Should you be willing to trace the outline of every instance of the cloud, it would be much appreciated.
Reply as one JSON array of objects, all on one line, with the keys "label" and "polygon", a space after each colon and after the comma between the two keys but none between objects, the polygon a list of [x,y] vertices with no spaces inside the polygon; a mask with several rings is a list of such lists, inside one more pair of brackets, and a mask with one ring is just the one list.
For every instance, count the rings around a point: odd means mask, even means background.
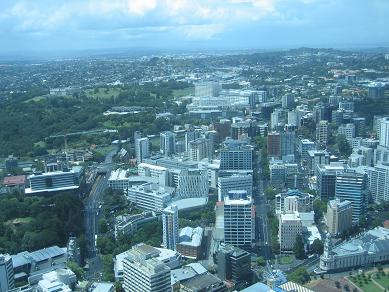
[{"label": "cloud", "polygon": [[71,42],[82,47],[85,39],[97,40],[92,46],[107,45],[107,37],[111,45],[120,45],[120,41],[127,45],[127,40],[138,40],[137,44],[174,46],[186,42],[204,44],[236,45],[245,46],[250,44],[260,46],[265,44],[322,42],[327,43],[349,39],[353,41],[364,41],[383,38],[389,34],[385,29],[372,29],[389,27],[389,21],[385,14],[389,8],[389,1],[381,0],[249,0],[33,0],[0,0],[0,34],[6,46],[12,48],[14,39],[18,39],[22,44],[35,39],[39,48],[38,40],[51,44],[55,40],[58,44]]}]

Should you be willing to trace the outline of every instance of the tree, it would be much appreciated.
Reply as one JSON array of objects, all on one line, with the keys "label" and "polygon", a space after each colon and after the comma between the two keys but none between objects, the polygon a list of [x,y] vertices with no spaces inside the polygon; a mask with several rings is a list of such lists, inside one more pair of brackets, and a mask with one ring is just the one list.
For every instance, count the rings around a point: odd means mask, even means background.
[{"label": "tree", "polygon": [[296,237],[296,240],[294,245],[293,250],[297,259],[301,259],[299,260],[305,259],[306,255],[305,256],[304,242],[302,237],[299,233]]},{"label": "tree", "polygon": [[324,212],[326,212],[327,206],[326,202],[322,201],[318,198],[314,200],[313,205],[314,214],[315,222],[318,223],[322,217]]},{"label": "tree", "polygon": [[266,263],[265,259],[261,256],[259,256],[258,258],[257,256],[256,263],[260,266],[265,266],[266,264]]},{"label": "tree", "polygon": [[316,254],[321,255],[323,253],[324,247],[323,242],[319,239],[315,239],[313,243],[312,244],[312,252]]},{"label": "tree", "polygon": [[76,275],[78,280],[82,279],[84,275],[84,271],[77,263],[73,261],[69,261],[67,264],[68,268]]},{"label": "tree", "polygon": [[341,156],[347,158],[349,157],[352,152],[352,148],[344,135],[338,135],[336,138],[336,143],[339,150]]},{"label": "tree", "polygon": [[303,266],[292,271],[288,276],[288,280],[294,282],[301,284],[303,284],[309,281],[310,279],[310,277],[307,271]]},{"label": "tree", "polygon": [[265,190],[265,195],[267,200],[274,200],[277,193],[276,192],[273,188],[269,187]]}]

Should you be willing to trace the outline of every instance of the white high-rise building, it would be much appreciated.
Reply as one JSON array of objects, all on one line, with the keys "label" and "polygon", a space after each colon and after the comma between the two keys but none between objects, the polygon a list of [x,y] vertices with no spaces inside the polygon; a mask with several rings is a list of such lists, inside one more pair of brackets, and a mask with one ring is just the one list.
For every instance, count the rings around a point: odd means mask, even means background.
[{"label": "white high-rise building", "polygon": [[188,158],[192,161],[200,161],[205,158],[211,158],[210,148],[210,141],[209,139],[199,138],[188,143]]},{"label": "white high-rise building", "polygon": [[346,201],[341,201],[338,199],[334,200],[330,200],[327,205],[326,224],[327,222],[328,232],[333,235],[337,235],[349,230],[352,226],[352,205],[350,201],[344,200]]},{"label": "white high-rise building", "polygon": [[369,190],[373,199],[375,203],[380,203],[383,201],[389,201],[389,165],[378,164],[373,167],[367,167],[366,172],[369,178],[368,180],[369,184]]},{"label": "white high-rise building", "polygon": [[193,128],[188,129],[185,134],[185,151],[188,151],[189,147],[189,142],[193,141],[201,137],[201,135],[203,131],[201,128],[195,128],[191,127]]},{"label": "white high-rise building", "polygon": [[144,158],[146,158],[150,156],[149,149],[149,140],[146,136],[145,138],[136,139],[135,142],[135,151],[136,159],[138,164],[142,162]]},{"label": "white high-rise building", "polygon": [[224,199],[224,242],[238,247],[251,247],[255,238],[255,214],[252,197],[242,190],[243,191],[230,191],[228,195]]},{"label": "white high-rise building", "polygon": [[228,195],[229,191],[238,190],[243,190],[250,194],[253,192],[253,182],[252,175],[250,174],[233,174],[233,175],[225,177],[219,177],[218,180],[218,200],[221,201],[225,198],[224,197]]},{"label": "white high-rise building", "polygon": [[11,289],[15,288],[15,283],[13,265],[11,256],[7,254],[5,255],[1,255],[0,253],[0,292],[6,292]]},{"label": "white high-rise building", "polygon": [[288,124],[293,125],[298,127],[299,125],[300,127],[300,120],[299,113],[296,111],[289,111],[288,114]]},{"label": "white high-rise building", "polygon": [[178,212],[178,208],[176,205],[172,205],[163,210],[162,216],[163,228],[163,244],[165,248],[173,250],[176,250],[176,246],[178,242],[179,238],[179,233]]},{"label": "white high-rise building", "polygon": [[164,132],[163,131],[160,135],[160,152],[166,156],[169,156],[175,153],[176,138],[176,134],[172,132],[168,131]]},{"label": "white high-rise building", "polygon": [[172,292],[171,283],[171,274],[169,266],[157,259],[159,253],[153,248],[144,244],[140,244],[133,247],[127,254],[128,256],[123,260],[124,276],[124,283],[123,287],[125,292]]},{"label": "white high-rise building", "polygon": [[178,184],[176,194],[177,198],[183,199],[184,198],[192,198],[207,197],[209,190],[208,179],[208,175],[206,170],[198,169],[182,169],[178,177]]},{"label": "white high-rise building", "polygon": [[380,119],[379,124],[380,122],[380,128],[379,141],[379,145],[380,145],[384,147],[389,148],[389,117],[385,117],[385,118]]},{"label": "white high-rise building", "polygon": [[351,123],[350,123],[343,125],[339,126],[338,130],[338,134],[343,135],[344,135],[347,140],[350,140],[355,137],[355,125]]},{"label": "white high-rise building", "polygon": [[285,251],[289,251],[293,250],[296,240],[297,235],[301,235],[303,231],[303,227],[301,219],[298,212],[282,214],[281,213],[279,223],[279,232],[280,250],[281,252]]},{"label": "white high-rise building", "polygon": [[320,145],[326,145],[328,141],[328,130],[329,126],[328,125],[328,121],[324,120],[322,120],[317,124],[316,131],[316,142]]}]

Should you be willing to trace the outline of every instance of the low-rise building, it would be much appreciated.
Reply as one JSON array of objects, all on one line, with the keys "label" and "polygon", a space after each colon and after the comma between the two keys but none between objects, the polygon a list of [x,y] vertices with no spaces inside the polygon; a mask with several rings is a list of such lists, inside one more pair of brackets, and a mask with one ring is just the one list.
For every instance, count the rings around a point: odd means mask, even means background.
[{"label": "low-rise building", "polygon": [[368,267],[380,263],[389,261],[389,229],[381,227],[377,227],[373,229],[363,233],[356,237],[348,241],[346,241],[334,247],[329,233],[325,241],[323,254],[320,258],[320,262],[319,266],[321,271],[328,272],[334,272],[355,269],[359,267]]},{"label": "low-rise building", "polygon": [[180,230],[179,236],[179,240],[176,249],[182,256],[189,258],[197,259],[197,260],[202,258],[202,250],[203,228],[199,227],[193,228],[189,227],[185,227]]},{"label": "low-rise building", "polygon": [[127,194],[127,199],[131,202],[135,203],[138,207],[145,210],[154,211],[160,211],[164,209],[169,203],[174,192],[174,188],[168,187],[164,187],[157,184],[149,183],[139,185],[135,185],[128,189]]}]

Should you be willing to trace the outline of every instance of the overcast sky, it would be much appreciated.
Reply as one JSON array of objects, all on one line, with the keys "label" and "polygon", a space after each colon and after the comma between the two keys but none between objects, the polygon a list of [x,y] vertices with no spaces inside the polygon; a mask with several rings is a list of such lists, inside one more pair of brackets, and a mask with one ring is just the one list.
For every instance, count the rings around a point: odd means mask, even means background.
[{"label": "overcast sky", "polygon": [[277,48],[307,46],[314,47],[339,47],[384,46],[389,44],[389,0],[212,0],[206,1],[198,0],[0,0],[0,52],[62,50],[141,47],[171,49],[204,49],[211,48],[226,49],[249,48]]}]

